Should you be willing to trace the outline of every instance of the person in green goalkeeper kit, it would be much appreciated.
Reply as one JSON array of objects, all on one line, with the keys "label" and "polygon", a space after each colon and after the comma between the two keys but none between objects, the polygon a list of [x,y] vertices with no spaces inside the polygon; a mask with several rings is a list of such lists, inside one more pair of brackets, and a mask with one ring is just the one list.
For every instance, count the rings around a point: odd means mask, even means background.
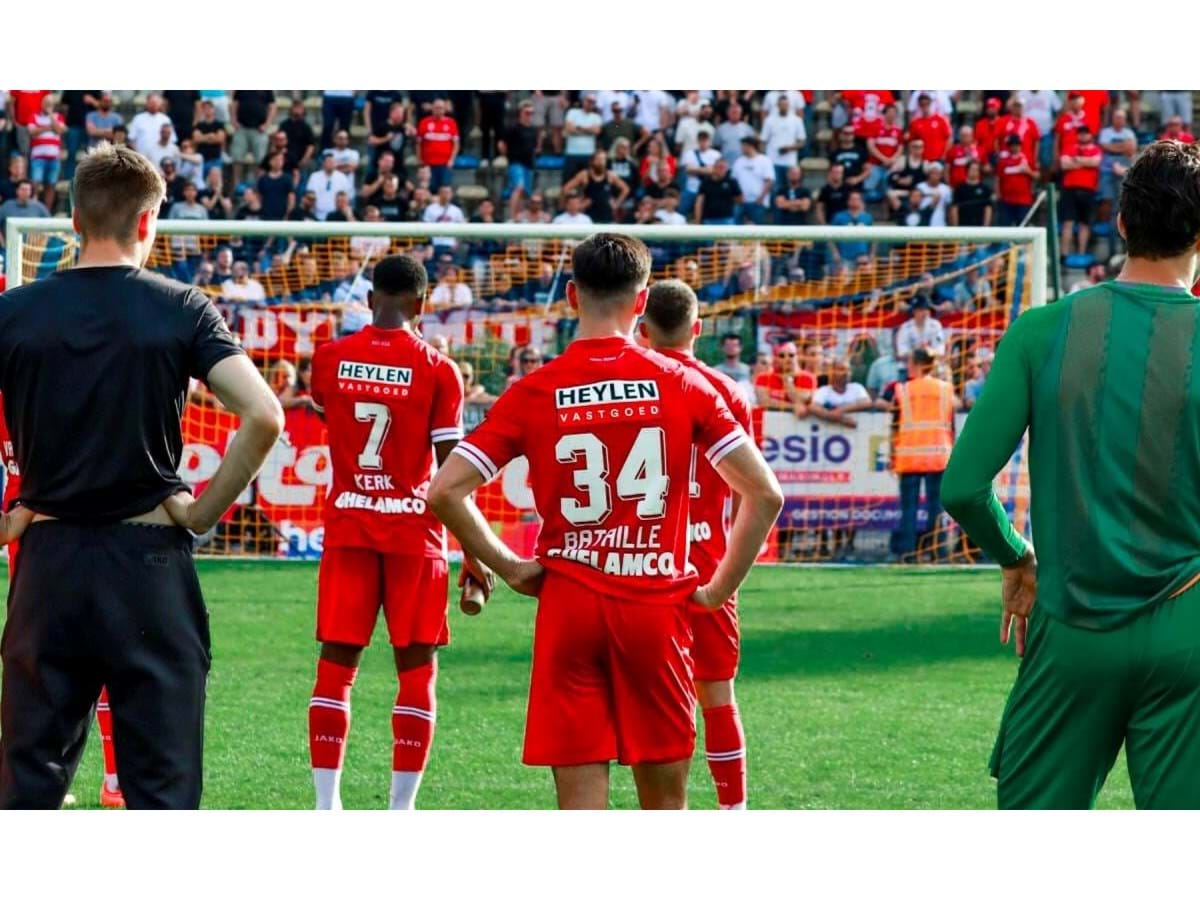
[{"label": "person in green goalkeeper kit", "polygon": [[[1123,743],[1136,805],[1141,808],[1200,808],[1200,423],[1200,302],[1190,294],[1200,258],[1200,147],[1163,140],[1148,147],[1129,170],[1122,190],[1118,228],[1128,244],[1128,259],[1117,280],[1083,290],[1017,318],[999,344],[988,381],[954,449],[942,485],[943,506],[1003,569],[1002,643],[1014,632],[1020,664],[991,759],[1000,808],[1091,808]],[[1033,548],[1015,531],[991,487],[1013,453],[1028,427]]]}]

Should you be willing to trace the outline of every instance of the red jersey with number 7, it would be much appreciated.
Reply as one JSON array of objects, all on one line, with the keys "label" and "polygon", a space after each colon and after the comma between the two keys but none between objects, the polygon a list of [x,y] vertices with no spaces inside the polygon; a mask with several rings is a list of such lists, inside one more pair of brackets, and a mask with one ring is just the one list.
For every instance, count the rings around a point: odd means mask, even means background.
[{"label": "red jersey with number 7", "polygon": [[543,566],[603,595],[646,603],[683,603],[699,583],[695,568],[689,564],[688,520],[692,447],[698,446],[712,466],[750,439],[719,393],[698,371],[620,337],[575,340],[561,356],[510,386],[489,411],[485,420],[455,450],[489,481],[511,460],[524,454],[537,510],[544,520],[534,555]]},{"label": "red jersey with number 7", "polygon": [[[709,581],[725,553],[732,512],[732,491],[708,461],[701,454],[695,445],[692,452],[693,472],[691,481],[689,514],[690,528],[690,560],[697,570],[701,584]],[[751,410],[745,396],[733,379],[703,363],[690,354],[672,350],[659,350],[661,354],[676,360],[703,376],[719,393],[742,428],[752,437]]]},{"label": "red jersey with number 7", "polygon": [[463,383],[456,365],[407,329],[381,329],[369,325],[360,332],[320,346],[313,357],[312,397],[327,423],[333,483],[324,505],[325,546],[374,549],[380,552],[446,558],[445,530],[426,504],[427,491],[433,468],[433,444],[462,438]]}]

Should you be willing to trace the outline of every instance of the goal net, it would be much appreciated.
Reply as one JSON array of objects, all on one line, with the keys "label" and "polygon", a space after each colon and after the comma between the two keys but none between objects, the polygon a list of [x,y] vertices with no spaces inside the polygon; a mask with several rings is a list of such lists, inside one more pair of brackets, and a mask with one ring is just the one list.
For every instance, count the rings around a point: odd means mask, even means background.
[{"label": "goal net", "polygon": [[[902,329],[916,297],[932,303],[941,338],[927,325],[916,339],[938,351],[937,375],[953,383],[957,397],[969,404],[986,377],[991,353],[1007,326],[1023,309],[1045,302],[1045,233],[1039,229],[997,229],[615,226],[646,240],[654,260],[652,279],[679,277],[694,288],[701,301],[703,331],[696,348],[699,358],[734,372],[742,362],[742,387],[755,404],[756,437],[785,490],[786,504],[763,556],[764,561],[882,561],[896,558],[901,505],[892,462],[893,414],[884,408],[853,412],[840,421],[793,405],[778,386],[815,377],[827,406],[863,391],[882,408],[907,371],[914,329]],[[305,402],[309,360],[316,347],[370,321],[365,303],[373,262],[390,253],[413,253],[430,272],[431,297],[421,332],[456,359],[473,394],[464,409],[468,432],[507,385],[563,351],[577,324],[565,301],[572,244],[596,228],[510,225],[441,226],[379,223],[163,221],[149,266],[164,274],[196,284],[216,301],[242,344],[286,402],[287,440],[276,445],[261,475],[199,549],[201,553],[314,558],[322,549],[321,513],[331,476],[325,425]],[[9,220],[6,265],[9,288],[72,266],[78,241],[66,220]],[[182,476],[198,490],[212,477],[236,424],[202,385],[194,385],[185,410]],[[539,527],[525,463],[518,459],[476,495],[481,508],[502,539],[522,554],[532,549]],[[917,519],[918,547],[904,562],[980,562],[981,554],[944,514],[929,518],[922,498]],[[1029,532],[1027,477],[1022,447],[995,484],[1017,528]]]}]

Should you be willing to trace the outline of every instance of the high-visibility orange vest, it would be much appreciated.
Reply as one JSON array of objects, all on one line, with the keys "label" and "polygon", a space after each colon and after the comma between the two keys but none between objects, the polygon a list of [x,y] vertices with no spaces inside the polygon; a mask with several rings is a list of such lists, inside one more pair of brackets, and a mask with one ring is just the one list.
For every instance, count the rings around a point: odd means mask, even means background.
[{"label": "high-visibility orange vest", "polygon": [[952,384],[927,375],[898,386],[896,392],[900,410],[900,416],[894,451],[894,469],[897,473],[940,472],[946,468],[953,445],[954,398]]}]

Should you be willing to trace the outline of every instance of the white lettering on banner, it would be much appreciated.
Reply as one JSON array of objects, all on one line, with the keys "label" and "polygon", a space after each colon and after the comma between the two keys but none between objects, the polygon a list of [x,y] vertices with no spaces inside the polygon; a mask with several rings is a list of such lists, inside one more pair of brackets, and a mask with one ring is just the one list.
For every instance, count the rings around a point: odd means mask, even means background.
[{"label": "white lettering on banner", "polygon": [[610,380],[560,388],[556,389],[556,408],[561,409],[622,403],[633,401],[660,400],[657,381],[648,380]]},{"label": "white lettering on banner", "polygon": [[359,382],[388,385],[412,386],[412,369],[407,367],[399,367],[373,363],[366,363],[348,360],[343,360],[338,364],[337,377],[338,381]]},{"label": "white lettering on banner", "polygon": [[294,331],[295,351],[298,355],[310,355],[314,352],[316,345],[312,335],[323,325],[333,322],[333,315],[327,312],[313,311],[304,312],[285,310],[278,313],[279,320]]},{"label": "white lettering on banner", "polygon": [[276,315],[273,311],[262,309],[241,309],[240,313],[241,331],[241,342],[243,349],[250,351],[267,350],[275,347],[279,340],[278,320]]}]

